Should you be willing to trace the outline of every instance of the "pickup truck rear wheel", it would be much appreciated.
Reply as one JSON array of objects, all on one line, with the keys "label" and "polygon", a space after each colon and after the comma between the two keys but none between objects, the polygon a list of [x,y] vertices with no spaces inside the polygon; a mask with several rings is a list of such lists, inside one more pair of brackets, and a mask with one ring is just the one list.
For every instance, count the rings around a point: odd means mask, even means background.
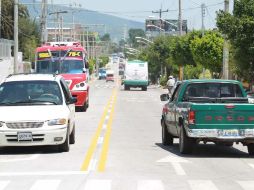
[{"label": "pickup truck rear wheel", "polygon": [[190,138],[186,135],[186,132],[183,126],[182,127],[181,125],[180,130],[179,145],[180,153],[185,154],[191,153],[194,145],[194,140]]},{"label": "pickup truck rear wheel", "polygon": [[162,124],[162,144],[166,146],[167,145],[173,145],[173,136],[169,133],[165,124],[163,120],[161,126]]},{"label": "pickup truck rear wheel", "polygon": [[249,155],[253,156],[254,154],[254,144],[252,143],[253,144],[248,144],[247,146]]}]

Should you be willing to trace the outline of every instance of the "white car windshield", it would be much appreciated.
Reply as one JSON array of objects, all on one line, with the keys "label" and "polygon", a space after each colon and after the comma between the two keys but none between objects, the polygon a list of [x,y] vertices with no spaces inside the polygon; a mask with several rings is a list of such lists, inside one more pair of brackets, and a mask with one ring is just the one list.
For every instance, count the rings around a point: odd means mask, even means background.
[{"label": "white car windshield", "polygon": [[49,105],[47,104],[59,105],[63,103],[61,92],[60,88],[57,82],[53,81],[15,81],[11,82],[6,82],[1,84],[0,87],[0,106],[11,105]]}]

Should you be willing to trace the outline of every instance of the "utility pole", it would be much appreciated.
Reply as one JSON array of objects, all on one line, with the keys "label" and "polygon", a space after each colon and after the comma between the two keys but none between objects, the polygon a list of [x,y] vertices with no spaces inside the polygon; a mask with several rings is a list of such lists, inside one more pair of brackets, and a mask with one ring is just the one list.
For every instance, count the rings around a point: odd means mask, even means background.
[{"label": "utility pole", "polygon": [[181,0],[179,0],[179,13],[178,22],[179,32],[179,36],[182,36],[182,4]]},{"label": "utility pole", "polygon": [[42,9],[41,18],[41,42],[42,44],[46,42],[47,40],[47,0],[42,0],[41,5],[41,11]]},{"label": "utility pole", "polygon": [[[167,10],[162,10],[162,4],[161,7],[159,11],[152,11],[152,13],[159,13],[160,24],[160,28],[162,29],[162,14],[166,12],[169,12],[168,8]],[[160,31],[161,34],[161,30]]]},{"label": "utility pole", "polygon": [[[179,0],[179,11],[178,22],[179,36],[182,36],[182,4],[181,0]],[[180,65],[179,68],[179,79],[182,80],[184,79],[184,69],[183,65]]]},{"label": "utility pole", "polygon": [[[159,35],[160,33],[161,35],[162,23],[162,14],[166,12],[169,12],[168,8],[167,10],[162,10],[162,4],[161,7],[159,11],[152,11],[152,13],[159,13],[160,25]],[[161,76],[163,73],[163,66],[161,63]]]},{"label": "utility pole", "polygon": [[202,23],[202,38],[204,36],[205,30],[204,20],[205,16],[205,4],[203,4],[205,3],[201,4],[201,9]]},{"label": "utility pole", "polygon": [[[229,54],[228,43],[225,37],[224,36],[223,52],[223,78],[225,79],[229,79]],[[229,11],[229,0],[224,0],[224,10],[227,14]]]},{"label": "utility pole", "polygon": [[15,0],[14,3],[14,74],[18,73],[17,72],[18,58],[18,6],[19,0]]},{"label": "utility pole", "polygon": [[[204,19],[205,17],[205,4],[203,4],[205,3],[201,4],[201,10],[202,24],[201,31],[202,29],[202,37],[204,37],[205,31]],[[204,79],[205,77],[205,69],[203,66],[203,72],[202,70],[203,76]]]},{"label": "utility pole", "polygon": [[64,13],[68,13],[68,11],[55,11],[57,12],[53,12],[49,13],[49,15],[56,14],[56,19],[58,23],[58,37],[56,41],[60,41],[61,37],[61,20],[59,14]]},{"label": "utility pole", "polygon": [[63,16],[61,14],[60,21],[61,31],[60,29],[61,33],[61,39],[60,37],[61,41],[65,41],[63,39]]}]

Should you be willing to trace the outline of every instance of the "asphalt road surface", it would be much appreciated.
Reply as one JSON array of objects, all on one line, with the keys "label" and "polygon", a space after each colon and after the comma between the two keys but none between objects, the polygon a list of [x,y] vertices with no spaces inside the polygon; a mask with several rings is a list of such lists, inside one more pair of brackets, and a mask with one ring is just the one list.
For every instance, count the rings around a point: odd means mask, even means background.
[{"label": "asphalt road surface", "polygon": [[161,144],[161,132],[160,121],[162,106],[158,96],[165,91],[155,86],[150,86],[146,92],[139,89],[133,89],[125,92],[118,81],[110,82],[103,80],[95,80],[90,83],[91,88],[90,95],[90,106],[86,112],[76,112],[76,143],[72,146],[69,153],[58,153],[55,147],[0,148],[0,190],[125,190],[231,190],[254,190],[254,159],[247,154],[247,148],[236,144],[232,147],[215,146],[214,144],[201,144],[196,147],[192,155],[184,156],[180,155],[178,149],[178,140],[173,141],[175,145],[166,147]]}]

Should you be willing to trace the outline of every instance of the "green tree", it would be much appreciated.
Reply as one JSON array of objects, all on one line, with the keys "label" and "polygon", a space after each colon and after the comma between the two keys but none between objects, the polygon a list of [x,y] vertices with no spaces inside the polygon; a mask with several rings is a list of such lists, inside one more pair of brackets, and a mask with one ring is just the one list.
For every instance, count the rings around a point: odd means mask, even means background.
[{"label": "green tree", "polygon": [[223,43],[224,41],[220,33],[215,31],[209,31],[202,37],[195,37],[191,42],[190,47],[193,57],[193,59],[197,65],[201,65],[205,68],[210,70],[214,75],[213,77],[214,77],[218,78],[220,73],[221,73],[222,68],[223,50]]},{"label": "green tree", "polygon": [[129,42],[132,46],[133,47],[138,47],[139,44],[137,42],[136,37],[145,37],[145,31],[142,29],[130,29],[128,33],[129,33]]},{"label": "green tree", "polygon": [[254,38],[253,34],[254,24],[254,0],[239,0],[234,2],[234,9],[233,14],[227,13],[223,11],[218,12],[217,17],[217,25],[220,31],[229,39],[232,46],[231,53],[233,53],[234,60],[232,61],[233,65],[234,71],[236,71],[238,75],[246,79],[250,79],[253,78],[253,74],[254,68],[253,64],[254,62]]},{"label": "green tree", "polygon": [[107,56],[103,56],[99,57],[100,61],[99,68],[104,67],[105,67],[105,66],[109,61],[109,57]]},{"label": "green tree", "polygon": [[[1,34],[2,35],[1,37],[3,38],[12,40],[13,39],[13,35],[14,29],[13,30],[14,22],[14,0],[2,0],[2,13],[1,17],[2,21]],[[19,18],[29,18],[28,10],[27,7],[24,6],[19,4],[18,8],[19,14]]]},{"label": "green tree", "polygon": [[104,34],[101,38],[100,37],[101,41],[106,41],[107,42],[111,41],[110,35],[111,34],[108,33]]}]

